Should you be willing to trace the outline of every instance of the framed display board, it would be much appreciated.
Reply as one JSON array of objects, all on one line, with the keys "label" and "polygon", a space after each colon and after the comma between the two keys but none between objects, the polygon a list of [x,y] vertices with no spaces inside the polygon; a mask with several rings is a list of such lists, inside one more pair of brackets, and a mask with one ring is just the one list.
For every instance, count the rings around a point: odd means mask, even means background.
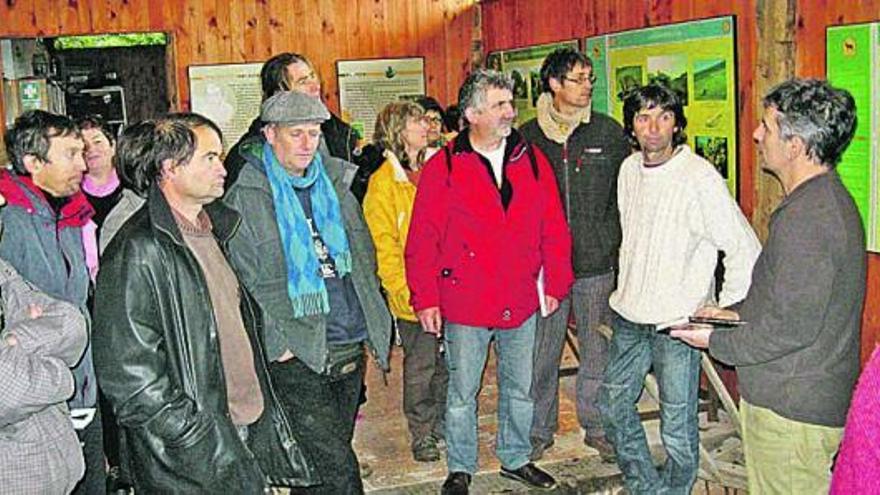
[{"label": "framed display board", "polygon": [[413,99],[425,95],[424,57],[419,57],[401,58],[354,60],[341,60],[336,62],[341,114],[342,119],[350,124],[366,142],[371,142],[377,113],[388,103],[402,99]]},{"label": "framed display board", "polygon": [[261,92],[260,73],[263,63],[250,63],[206,65],[192,65],[188,67],[191,108],[193,112],[199,113],[213,120],[223,132],[225,145],[227,150],[239,140],[247,131],[252,121],[259,116],[261,100]]},{"label": "framed display board", "polygon": [[622,121],[623,97],[629,89],[654,82],[664,83],[673,89],[682,99],[688,123],[687,128],[688,143],[695,152],[712,162],[727,182],[732,195],[737,198],[738,161],[737,156],[737,104],[735,42],[735,17],[727,16],[622,32],[586,38],[585,50],[594,62],[593,72],[597,79],[593,89],[593,110],[607,113]]},{"label": "framed display board", "polygon": [[859,210],[865,230],[868,251],[880,252],[880,221],[878,221],[880,194],[878,182],[880,174],[880,147],[878,143],[880,132],[877,127],[880,115],[880,103],[877,96],[880,88],[880,23],[876,23],[828,27],[826,35],[826,61],[827,79],[834,86],[848,90],[856,101],[857,125],[853,139],[836,168],[844,184],[852,195]]},{"label": "framed display board", "polygon": [[490,52],[487,57],[487,68],[497,70],[510,75],[514,83],[514,105],[517,111],[516,125],[520,125],[536,116],[536,102],[542,91],[540,75],[540,68],[546,56],[558,48],[567,47],[578,49],[578,40],[571,40],[562,42],[532,46],[508,50]]}]

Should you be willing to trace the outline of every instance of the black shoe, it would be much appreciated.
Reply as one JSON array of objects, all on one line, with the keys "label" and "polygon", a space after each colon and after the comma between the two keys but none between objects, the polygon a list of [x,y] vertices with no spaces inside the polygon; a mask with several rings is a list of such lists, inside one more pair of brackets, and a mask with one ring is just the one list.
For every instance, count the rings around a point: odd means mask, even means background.
[{"label": "black shoe", "polygon": [[471,475],[463,472],[452,472],[447,477],[441,488],[441,495],[467,495],[469,492],[469,485],[471,481]]},{"label": "black shoe", "polygon": [[412,449],[413,458],[418,462],[434,462],[440,460],[440,452],[438,448],[436,440],[433,436],[429,434],[413,442]]},{"label": "black shoe", "polygon": [[127,495],[132,493],[133,489],[130,483],[122,479],[121,472],[119,466],[112,466],[107,473],[106,484],[106,493],[110,495]]},{"label": "black shoe", "polygon": [[552,438],[546,441],[536,440],[532,440],[532,449],[529,455],[529,461],[536,461],[540,460],[543,456],[546,450],[550,448],[555,444],[555,440]]},{"label": "black shoe", "polygon": [[584,444],[598,451],[602,461],[606,463],[616,463],[617,460],[615,451],[612,445],[604,436],[590,437],[584,436]]},{"label": "black shoe", "polygon": [[520,468],[513,470],[506,469],[502,466],[500,472],[501,476],[519,481],[535,488],[550,489],[556,487],[556,481],[550,474],[542,470],[530,462]]}]

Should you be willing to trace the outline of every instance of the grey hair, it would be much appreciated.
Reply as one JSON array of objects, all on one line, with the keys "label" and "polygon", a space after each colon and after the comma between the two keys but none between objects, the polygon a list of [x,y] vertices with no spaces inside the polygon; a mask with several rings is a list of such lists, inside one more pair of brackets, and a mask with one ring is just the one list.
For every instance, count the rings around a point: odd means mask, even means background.
[{"label": "grey hair", "polygon": [[814,162],[834,168],[853,137],[857,122],[855,103],[851,94],[846,90],[833,87],[825,81],[813,79],[791,79],[780,84],[772,89],[763,99],[764,107],[777,109],[777,120],[781,137],[787,141],[795,137],[801,139],[805,146],[807,155]]},{"label": "grey hair", "polygon": [[488,69],[479,69],[469,74],[460,89],[459,94],[458,104],[463,116],[468,108],[472,108],[476,109],[485,104],[487,93],[490,88],[505,89],[512,92],[514,85],[512,78],[509,76],[500,72]]}]

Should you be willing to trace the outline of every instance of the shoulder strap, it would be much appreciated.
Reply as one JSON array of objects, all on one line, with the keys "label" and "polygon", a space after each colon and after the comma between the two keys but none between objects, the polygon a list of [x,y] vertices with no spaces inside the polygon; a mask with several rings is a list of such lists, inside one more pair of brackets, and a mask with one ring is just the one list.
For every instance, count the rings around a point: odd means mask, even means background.
[{"label": "shoulder strap", "polygon": [[539,171],[535,154],[531,144],[527,142],[526,147],[527,153],[528,153],[533,175],[536,181],[539,179]]}]

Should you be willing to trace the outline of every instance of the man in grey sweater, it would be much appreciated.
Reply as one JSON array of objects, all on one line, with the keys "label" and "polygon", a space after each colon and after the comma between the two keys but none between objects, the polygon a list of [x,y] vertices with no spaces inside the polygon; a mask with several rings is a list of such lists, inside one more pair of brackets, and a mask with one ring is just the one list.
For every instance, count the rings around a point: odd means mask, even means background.
[{"label": "man in grey sweater", "polygon": [[764,168],[779,179],[786,196],[772,215],[766,245],[754,268],[751,287],[745,300],[734,308],[702,308],[697,315],[729,319],[743,319],[738,327],[674,329],[671,335],[708,351],[719,360],[736,366],[740,382],[744,449],[750,493],[826,493],[830,479],[830,469],[842,432],[852,391],[859,369],[859,333],[865,289],[866,264],[864,231],[856,205],[834,169],[854,134],[856,120],[853,96],[822,81],[794,79],[778,85],[764,99],[764,117],[753,135],[764,158]]}]

